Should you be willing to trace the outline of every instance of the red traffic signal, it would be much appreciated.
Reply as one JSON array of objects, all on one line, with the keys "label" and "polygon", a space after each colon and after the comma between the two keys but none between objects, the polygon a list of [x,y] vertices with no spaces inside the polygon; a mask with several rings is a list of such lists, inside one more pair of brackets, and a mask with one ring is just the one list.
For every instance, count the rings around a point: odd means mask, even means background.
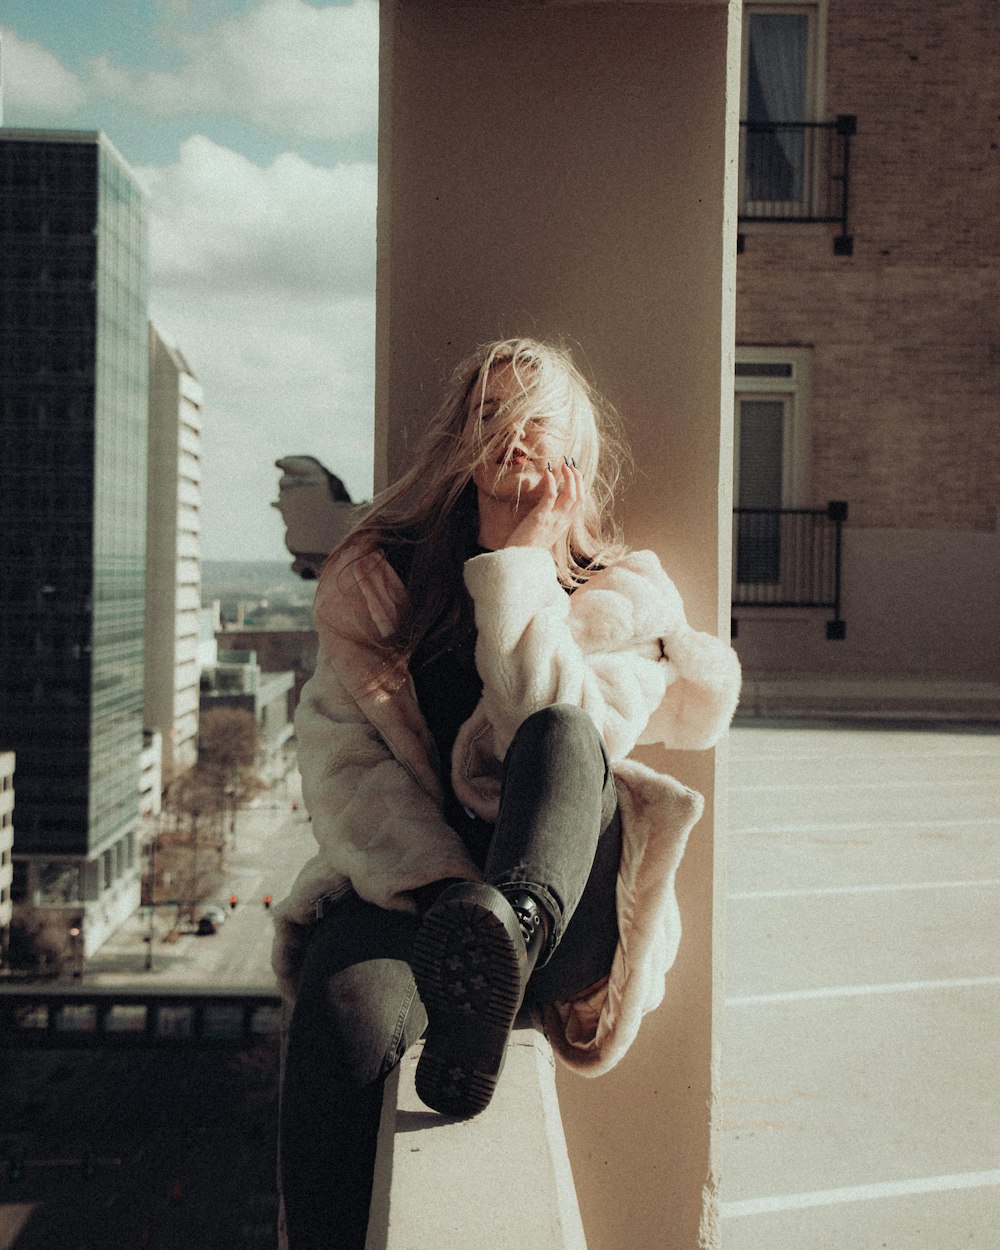
[{"label": "red traffic signal", "polygon": [[234,894],[229,897],[229,904],[231,909],[235,909],[237,905],[238,901],[238,896]]},{"label": "red traffic signal", "polygon": [[272,901],[272,897],[270,894],[266,894],[263,899],[265,909],[269,909],[271,905]]}]

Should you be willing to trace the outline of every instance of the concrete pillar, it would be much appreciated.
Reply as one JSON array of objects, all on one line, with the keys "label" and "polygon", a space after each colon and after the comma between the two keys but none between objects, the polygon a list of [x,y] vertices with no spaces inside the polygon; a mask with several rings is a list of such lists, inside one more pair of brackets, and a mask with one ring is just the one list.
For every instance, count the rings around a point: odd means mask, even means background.
[{"label": "concrete pillar", "polygon": [[[638,468],[621,508],[630,543],[656,548],[684,595],[693,624],[728,633],[736,134],[739,46],[739,3],[574,3],[383,0],[379,171],[376,471],[382,483],[396,476],[452,365],[479,342],[512,334],[565,338],[624,417]],[[625,1245],[671,1250],[717,1246],[713,1197],[716,1173],[714,1020],[721,1007],[719,910],[721,874],[713,801],[718,777],[714,752],[667,756],[660,750],[644,758],[706,793],[708,808],[687,853],[678,882],[686,935],[664,1001],[621,1066],[601,1080],[560,1079],[560,1101],[590,1250],[618,1250]]]}]

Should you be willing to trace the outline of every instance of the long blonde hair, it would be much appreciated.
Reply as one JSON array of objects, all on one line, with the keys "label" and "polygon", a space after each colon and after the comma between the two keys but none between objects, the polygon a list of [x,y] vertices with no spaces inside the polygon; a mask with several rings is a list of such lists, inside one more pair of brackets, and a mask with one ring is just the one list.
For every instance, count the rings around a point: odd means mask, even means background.
[{"label": "long blonde hair", "polygon": [[[330,556],[331,562],[349,547],[360,555],[376,547],[412,543],[413,557],[407,582],[410,612],[384,646],[405,662],[423,640],[444,631],[469,609],[461,568],[478,543],[477,491],[472,479],[477,466],[511,454],[512,433],[528,423],[562,422],[569,433],[568,455],[575,460],[585,488],[580,516],[553,554],[560,583],[569,589],[585,582],[593,572],[621,555],[623,547],[612,510],[613,496],[626,457],[617,415],[576,368],[566,348],[521,338],[492,342],[480,348],[457,367],[442,403],[424,430],[409,470],[375,499],[366,514]],[[492,412],[487,426],[482,414],[491,370],[508,365],[516,383],[506,401]]]}]

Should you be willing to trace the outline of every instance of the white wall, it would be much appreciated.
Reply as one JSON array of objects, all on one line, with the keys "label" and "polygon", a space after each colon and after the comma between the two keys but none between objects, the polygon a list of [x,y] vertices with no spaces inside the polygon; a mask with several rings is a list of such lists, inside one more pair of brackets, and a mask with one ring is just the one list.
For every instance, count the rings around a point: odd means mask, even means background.
[{"label": "white wall", "polygon": [[[693,623],[728,632],[733,309],[736,227],[732,213],[738,86],[739,5],[476,3],[445,5],[429,0],[382,0],[382,29],[376,411],[377,469],[383,482],[397,475],[450,367],[479,342],[514,333],[567,337],[625,418],[639,470],[621,511],[631,542],[657,548],[685,595]],[[711,1198],[715,1172],[713,1018],[721,999],[712,946],[718,938],[717,889],[721,874],[714,831],[715,755],[664,756],[653,759],[708,795],[708,808],[682,867],[679,887],[686,934],[665,1007],[650,1020],[624,1064],[603,1080],[560,1079],[560,1097],[590,1250],[678,1250],[717,1244]]]}]

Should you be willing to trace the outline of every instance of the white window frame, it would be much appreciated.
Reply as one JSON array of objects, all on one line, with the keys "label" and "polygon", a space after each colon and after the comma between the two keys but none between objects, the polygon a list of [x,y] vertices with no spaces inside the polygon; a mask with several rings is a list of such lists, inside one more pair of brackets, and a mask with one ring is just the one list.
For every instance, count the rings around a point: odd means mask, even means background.
[{"label": "white window frame", "polygon": [[743,5],[741,67],[741,117],[746,119],[750,17],[754,14],[804,13],[811,18],[809,62],[806,90],[806,108],[812,114],[799,120],[821,120],[825,111],[827,43],[828,0],[771,0],[767,3],[745,0]]},{"label": "white window frame", "polygon": [[774,398],[786,401],[788,416],[783,431],[782,507],[811,507],[811,456],[812,446],[810,413],[811,395],[812,349],[799,347],[736,346],[735,359],[737,364],[789,366],[789,376],[734,377],[734,394],[737,418],[734,423],[734,499],[739,502],[739,400],[744,396],[760,399]]},{"label": "white window frame", "polygon": [[[785,419],[782,432],[782,508],[807,508],[812,506],[811,489],[811,460],[812,446],[810,413],[811,395],[812,349],[799,347],[736,346],[734,362],[787,367],[787,376],[734,377],[734,445],[733,494],[736,508],[740,506],[739,464],[740,460],[740,400],[744,398],[780,400],[785,406]],[[740,583],[749,590],[754,583]]]},{"label": "white window frame", "polygon": [[[770,0],[770,2],[744,2],[742,10],[741,85],[740,118],[746,120],[748,112],[748,74],[750,19],[753,14],[803,13],[810,18],[808,58],[805,99],[805,116],[796,121],[821,121],[825,115],[828,0]],[[765,205],[773,211],[782,201],[756,201],[748,198],[744,204],[748,212],[760,211]],[[746,144],[741,144],[740,184],[742,197],[746,176],[743,159]],[[814,183],[825,174],[818,166],[821,162],[812,162],[809,172]],[[814,198],[818,188],[813,185],[810,193]],[[789,204],[790,209],[800,202],[795,200]]]}]

